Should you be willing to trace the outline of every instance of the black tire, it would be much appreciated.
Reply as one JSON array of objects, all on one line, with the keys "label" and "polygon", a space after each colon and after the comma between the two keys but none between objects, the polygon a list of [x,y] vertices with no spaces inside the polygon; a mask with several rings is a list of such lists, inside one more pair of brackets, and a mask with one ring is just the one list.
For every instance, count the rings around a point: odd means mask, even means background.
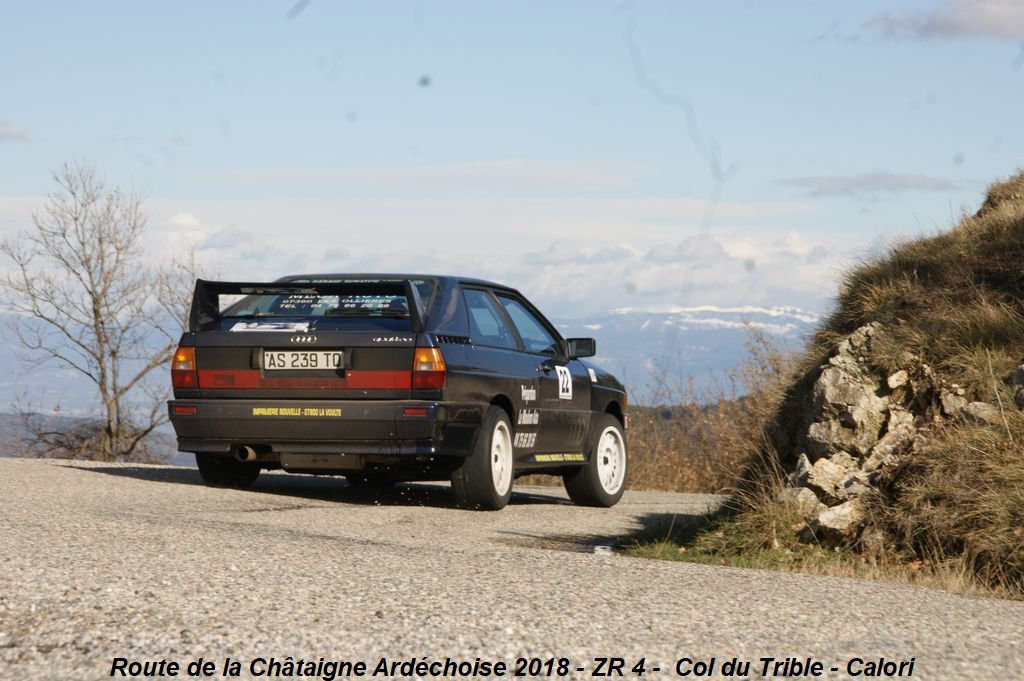
[{"label": "black tire", "polygon": [[367,473],[354,473],[345,475],[348,484],[355,489],[364,491],[383,492],[387,491],[393,488],[397,482],[395,478],[386,473],[372,472]]},{"label": "black tire", "polygon": [[[612,414],[601,414],[594,419],[587,441],[586,464],[563,474],[563,482],[571,500],[578,505],[608,507],[615,505],[621,498],[626,486],[628,470],[628,453],[624,431],[620,422]],[[607,490],[601,479],[601,472],[608,479],[612,457],[599,450],[599,446],[606,433],[610,433],[622,448],[621,460],[612,476],[612,491]]]},{"label": "black tire", "polygon": [[[514,463],[513,444],[513,431],[509,417],[504,410],[496,406],[490,406],[485,413],[473,452],[450,476],[453,492],[459,504],[482,510],[500,510],[507,505],[511,497],[514,477],[512,467]],[[500,451],[495,453],[495,437],[501,438]],[[499,468],[500,484],[495,481],[495,468]],[[507,466],[507,472],[502,465]]]},{"label": "black tire", "polygon": [[258,477],[261,469],[258,463],[238,461],[232,458],[206,453],[196,453],[195,456],[198,469],[203,480],[208,485],[241,489],[249,488]]}]

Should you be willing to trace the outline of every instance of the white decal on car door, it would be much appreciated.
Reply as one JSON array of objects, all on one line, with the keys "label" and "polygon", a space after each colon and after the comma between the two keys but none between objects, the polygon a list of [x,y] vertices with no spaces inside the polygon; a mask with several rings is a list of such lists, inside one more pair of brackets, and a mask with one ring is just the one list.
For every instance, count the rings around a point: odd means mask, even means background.
[{"label": "white decal on car door", "polygon": [[559,398],[572,400],[572,377],[569,368],[565,366],[555,366],[559,381]]}]

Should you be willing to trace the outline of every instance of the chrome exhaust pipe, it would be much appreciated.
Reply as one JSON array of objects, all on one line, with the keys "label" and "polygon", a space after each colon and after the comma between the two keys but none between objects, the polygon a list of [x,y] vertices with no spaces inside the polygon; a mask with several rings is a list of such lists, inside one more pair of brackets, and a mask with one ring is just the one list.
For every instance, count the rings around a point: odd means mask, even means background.
[{"label": "chrome exhaust pipe", "polygon": [[235,455],[238,460],[243,462],[250,461],[254,461],[256,458],[256,452],[251,446],[243,445],[236,448]]}]

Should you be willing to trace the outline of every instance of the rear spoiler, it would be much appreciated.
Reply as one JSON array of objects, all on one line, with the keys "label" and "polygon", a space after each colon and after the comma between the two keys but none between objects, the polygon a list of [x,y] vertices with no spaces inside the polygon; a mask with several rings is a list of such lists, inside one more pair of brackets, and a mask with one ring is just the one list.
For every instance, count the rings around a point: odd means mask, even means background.
[{"label": "rear spoiler", "polygon": [[242,282],[217,282],[197,279],[189,316],[189,330],[195,332],[211,327],[221,318],[219,296],[224,295],[279,295],[296,294],[319,295],[404,295],[408,303],[411,322],[414,332],[421,332],[424,327],[424,308],[417,289],[410,280],[394,280],[321,283],[295,282],[252,283]]}]

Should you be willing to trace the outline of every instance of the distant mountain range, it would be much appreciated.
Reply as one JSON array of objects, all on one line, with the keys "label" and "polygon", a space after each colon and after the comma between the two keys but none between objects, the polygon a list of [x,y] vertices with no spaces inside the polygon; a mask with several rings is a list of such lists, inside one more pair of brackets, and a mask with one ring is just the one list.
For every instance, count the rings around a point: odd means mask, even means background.
[{"label": "distant mountain range", "polygon": [[814,329],[819,319],[818,315],[795,307],[723,307],[704,305],[646,308],[620,308],[603,315],[580,319],[553,319],[564,336],[589,336],[597,338],[598,354],[593,361],[619,376],[638,400],[645,401],[651,397],[650,386],[656,377],[663,378],[668,374],[675,380],[692,379],[695,389],[704,390],[726,378],[725,374],[748,356],[747,345],[751,338],[751,329],[760,332],[781,348],[795,349]]}]

